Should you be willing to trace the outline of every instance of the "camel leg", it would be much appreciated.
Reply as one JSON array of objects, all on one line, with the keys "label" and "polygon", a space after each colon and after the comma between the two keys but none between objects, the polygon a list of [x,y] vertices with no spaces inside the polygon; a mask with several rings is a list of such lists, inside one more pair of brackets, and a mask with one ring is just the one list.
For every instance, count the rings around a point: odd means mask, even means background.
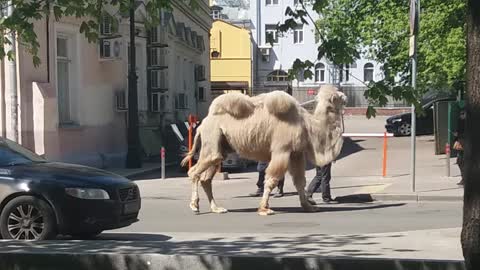
[{"label": "camel leg", "polygon": [[272,153],[272,157],[270,162],[266,170],[266,180],[264,186],[264,193],[258,209],[258,215],[271,215],[275,212],[269,208],[269,199],[271,191],[277,186],[279,181],[285,174],[287,170],[289,161],[290,153],[289,152],[285,153]]},{"label": "camel leg", "polygon": [[217,206],[217,205],[213,196],[212,184],[212,180],[217,170],[218,166],[222,166],[220,165],[216,166],[213,166],[209,168],[206,172],[206,177],[202,179],[201,183],[204,190],[209,201],[211,210],[214,213],[226,213],[228,212],[225,208]]},{"label": "camel leg", "polygon": [[198,185],[199,181],[192,180],[192,195],[190,205],[190,207],[194,213],[199,213],[199,202]]},{"label": "camel leg", "polygon": [[298,154],[296,153],[291,156],[289,167],[289,173],[291,174],[294,185],[299,195],[301,205],[305,211],[310,212],[315,212],[316,208],[309,203],[306,196],[305,191],[306,182],[305,173],[306,162],[303,153]]}]

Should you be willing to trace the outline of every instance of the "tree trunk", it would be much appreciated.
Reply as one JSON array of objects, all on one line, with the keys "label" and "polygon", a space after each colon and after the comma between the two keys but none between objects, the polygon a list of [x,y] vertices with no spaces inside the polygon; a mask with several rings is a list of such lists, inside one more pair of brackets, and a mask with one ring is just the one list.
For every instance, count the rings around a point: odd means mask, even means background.
[{"label": "tree trunk", "polygon": [[467,270],[476,270],[480,269],[480,124],[480,84],[480,1],[476,0],[468,0],[467,15],[467,84],[466,107],[465,138],[465,153],[464,176],[465,180],[464,195],[464,206],[463,227],[461,237],[462,248]]}]

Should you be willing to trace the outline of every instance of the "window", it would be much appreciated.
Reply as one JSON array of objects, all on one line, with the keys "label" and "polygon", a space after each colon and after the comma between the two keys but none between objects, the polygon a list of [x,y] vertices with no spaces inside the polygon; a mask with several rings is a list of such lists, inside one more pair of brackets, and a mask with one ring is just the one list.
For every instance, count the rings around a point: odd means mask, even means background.
[{"label": "window", "polygon": [[198,46],[197,41],[198,43],[197,39],[197,35],[196,31],[192,31],[191,34],[192,47],[197,48]]},{"label": "window", "polygon": [[364,65],[364,81],[367,82],[373,81],[374,67],[372,63],[368,63]]},{"label": "window", "polygon": [[294,44],[299,44],[303,43],[303,25],[299,26],[297,26],[294,30]]},{"label": "window", "polygon": [[157,48],[153,47],[155,48],[150,48],[149,65],[152,66],[166,66],[166,56],[168,52],[166,49],[162,48]]},{"label": "window", "polygon": [[178,109],[187,109],[188,107],[188,102],[187,95],[184,93],[178,93],[175,100],[175,108]]},{"label": "window", "polygon": [[[307,4],[313,2],[310,0],[305,0],[301,1],[302,2],[304,3],[302,4]],[[294,3],[295,5],[300,4],[300,1],[301,0],[294,0]]]},{"label": "window", "polygon": [[344,69],[345,75],[345,82],[348,82],[349,81],[350,73],[350,65],[346,65]]},{"label": "window", "polygon": [[164,32],[160,26],[155,26],[157,27],[152,27],[148,32],[149,43],[156,44],[163,43],[165,42],[165,38],[166,32]]},{"label": "window", "polygon": [[203,87],[199,87],[198,92],[198,100],[202,101],[206,101],[206,97],[205,88]]},{"label": "window", "polygon": [[315,67],[315,82],[325,82],[325,65],[322,63],[317,63]]},{"label": "window", "polygon": [[100,25],[100,32],[102,36],[105,36],[112,35],[113,30],[112,29],[113,23],[113,19],[110,15],[106,14],[105,13],[102,17]]},{"label": "window", "polygon": [[150,76],[150,80],[151,88],[154,89],[168,89],[168,75],[166,70],[151,70]]},{"label": "window", "polygon": [[165,111],[166,101],[166,97],[160,93],[156,92],[155,92],[151,94],[151,111],[154,112],[160,112]]},{"label": "window", "polygon": [[278,5],[279,1],[280,0],[264,0],[266,1],[266,5]]},{"label": "window", "polygon": [[276,70],[267,75],[267,81],[270,82],[287,82],[288,80],[288,75],[285,71],[281,70]]},{"label": "window", "polygon": [[121,91],[117,91],[115,94],[116,100],[116,109],[122,111],[122,110],[126,110],[128,108],[127,103],[127,91],[123,91],[125,90]]},{"label": "window", "polygon": [[347,82],[349,81],[350,71],[349,73],[350,65],[340,65],[339,70],[339,82]]},{"label": "window", "polygon": [[57,39],[57,95],[59,118],[59,124],[67,124],[72,123],[70,107],[71,107],[70,94],[70,63],[71,59],[69,57],[69,39],[65,37],[59,36]]},{"label": "window", "polygon": [[266,39],[266,43],[271,43],[278,44],[278,33],[276,27],[276,25],[265,25],[265,29],[266,34],[265,35]]},{"label": "window", "polygon": [[214,20],[219,19],[220,19],[220,10],[212,10],[211,15],[211,16]]}]

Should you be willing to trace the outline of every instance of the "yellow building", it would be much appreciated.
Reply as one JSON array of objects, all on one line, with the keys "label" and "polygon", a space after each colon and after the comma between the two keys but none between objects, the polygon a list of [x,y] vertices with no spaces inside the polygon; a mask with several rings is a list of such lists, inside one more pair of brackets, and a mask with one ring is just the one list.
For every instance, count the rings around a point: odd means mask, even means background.
[{"label": "yellow building", "polygon": [[252,48],[250,31],[221,20],[215,20],[212,26],[210,39],[211,73],[211,83],[212,97],[230,91],[239,91],[249,95],[252,83]]}]

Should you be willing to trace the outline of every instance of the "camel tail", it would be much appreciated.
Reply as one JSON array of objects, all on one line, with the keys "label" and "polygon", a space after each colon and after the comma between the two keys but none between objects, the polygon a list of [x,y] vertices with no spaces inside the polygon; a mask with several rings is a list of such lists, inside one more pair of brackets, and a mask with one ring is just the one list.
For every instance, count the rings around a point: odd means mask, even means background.
[{"label": "camel tail", "polygon": [[193,157],[196,153],[197,152],[197,148],[201,139],[200,138],[200,132],[197,132],[197,133],[194,138],[192,149],[186,154],[185,158],[181,161],[181,165],[182,167],[186,167],[188,163]]}]

